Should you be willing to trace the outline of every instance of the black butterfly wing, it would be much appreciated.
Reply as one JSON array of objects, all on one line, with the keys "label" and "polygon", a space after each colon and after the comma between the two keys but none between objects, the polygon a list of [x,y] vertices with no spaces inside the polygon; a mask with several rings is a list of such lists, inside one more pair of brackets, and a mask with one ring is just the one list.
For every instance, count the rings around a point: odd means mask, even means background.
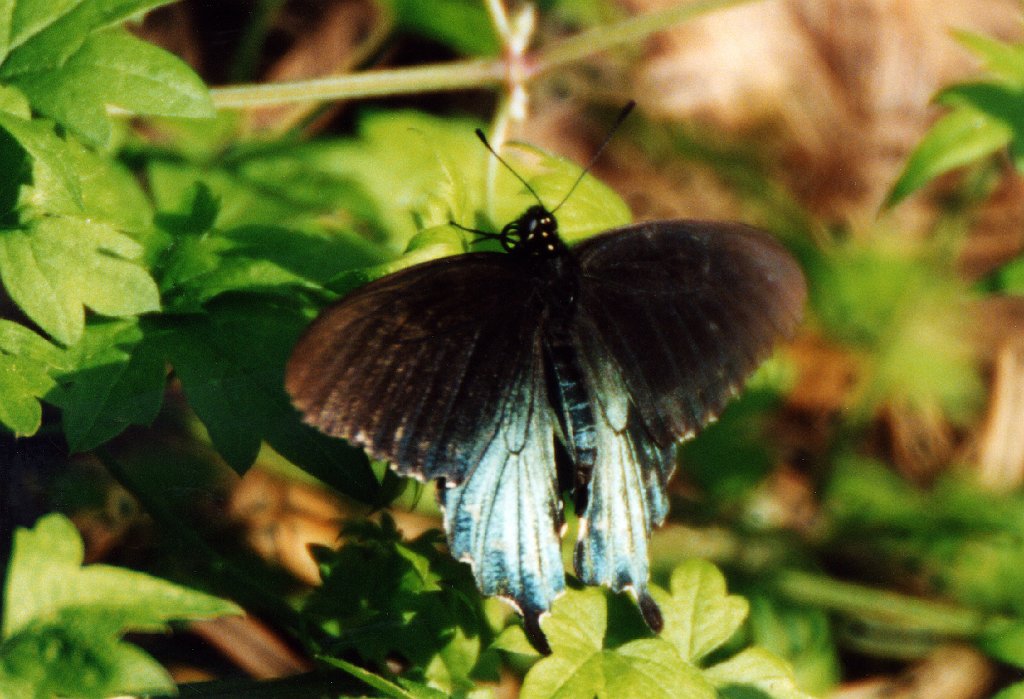
[{"label": "black butterfly wing", "polygon": [[286,388],[306,421],[323,431],[365,448],[374,457],[390,461],[398,472],[424,479],[444,478],[457,484],[480,459],[490,444],[497,439],[509,390],[536,361],[534,342],[543,308],[534,291],[535,280],[522,274],[510,256],[493,253],[475,253],[419,264],[365,285],[322,313],[311,325],[294,349],[286,374]]},{"label": "black butterfly wing", "polygon": [[595,343],[605,348],[651,436],[662,446],[693,435],[720,411],[758,364],[770,355],[775,339],[792,333],[800,319],[806,295],[804,276],[792,256],[768,233],[742,224],[694,221],[665,221],[644,223],[617,229],[590,239],[574,248],[581,264],[583,279],[579,308],[591,335],[577,338],[584,345]]},{"label": "black butterfly wing", "polygon": [[717,414],[753,369],[770,354],[775,339],[792,333],[801,315],[806,292],[802,272],[787,251],[766,233],[740,224],[669,221],[640,224],[610,231],[576,246],[583,276],[574,339],[593,402],[598,445],[575,556],[576,571],[584,582],[633,589],[652,628],[660,625],[660,614],[646,592],[648,573],[647,543],[652,527],[661,523],[667,514],[666,484],[674,466],[674,442],[691,436]]},{"label": "black butterfly wing", "polygon": [[535,290],[536,278],[526,273],[510,255],[476,253],[422,264],[367,284],[324,312],[311,326],[295,348],[287,373],[287,389],[307,421],[324,431],[365,447],[374,457],[390,460],[398,472],[442,481],[440,497],[445,510],[445,526],[452,555],[471,564],[481,592],[513,600],[525,615],[528,632],[542,645],[537,619],[565,586],[558,531],[563,522],[554,455],[555,419],[547,398],[541,342],[543,303]]}]

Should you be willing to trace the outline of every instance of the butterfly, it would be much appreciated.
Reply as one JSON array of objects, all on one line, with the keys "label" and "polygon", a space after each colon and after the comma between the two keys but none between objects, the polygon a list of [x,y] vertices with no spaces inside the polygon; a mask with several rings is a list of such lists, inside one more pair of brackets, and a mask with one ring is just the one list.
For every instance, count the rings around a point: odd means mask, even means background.
[{"label": "butterfly", "polygon": [[471,565],[480,592],[510,600],[523,616],[526,634],[540,651],[550,652],[538,621],[566,586],[560,543],[565,521],[562,493],[569,493],[579,522],[573,569],[583,583],[631,591],[647,624],[656,632],[662,628],[662,614],[649,592],[648,540],[668,512],[667,484],[675,467],[675,447],[716,417],[752,371],[769,355],[777,338],[790,336],[800,320],[807,290],[799,265],[770,234],[743,224],[692,220],[651,221],[615,228],[570,247],[559,237],[557,219],[533,192],[538,202],[497,233],[475,232],[498,241],[504,252],[474,252],[425,262],[365,284],[322,312],[297,343],[286,370],[286,388],[307,423],[364,448],[375,458],[389,461],[399,474],[437,482],[450,552]]}]

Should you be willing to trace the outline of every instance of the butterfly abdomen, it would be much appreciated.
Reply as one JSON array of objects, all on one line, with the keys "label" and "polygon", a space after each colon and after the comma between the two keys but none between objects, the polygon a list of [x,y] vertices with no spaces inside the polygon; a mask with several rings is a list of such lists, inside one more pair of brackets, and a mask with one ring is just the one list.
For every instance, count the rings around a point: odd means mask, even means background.
[{"label": "butterfly abdomen", "polygon": [[573,471],[572,487],[576,512],[581,516],[586,507],[586,494],[596,458],[597,435],[591,397],[588,393],[578,355],[567,332],[558,329],[547,333],[546,340],[547,369],[551,374],[549,383],[554,389],[553,401],[563,429],[566,449],[572,461]]}]

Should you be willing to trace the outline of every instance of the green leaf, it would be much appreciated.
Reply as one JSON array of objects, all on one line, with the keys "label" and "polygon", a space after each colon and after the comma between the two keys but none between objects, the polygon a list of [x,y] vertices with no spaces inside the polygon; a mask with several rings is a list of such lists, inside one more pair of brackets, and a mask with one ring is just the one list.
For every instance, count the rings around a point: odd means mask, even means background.
[{"label": "green leaf", "polygon": [[992,657],[1019,668],[1024,667],[1024,623],[1018,621],[1005,623],[993,623],[993,628],[985,633],[977,642],[980,649]]},{"label": "green leaf", "polygon": [[952,32],[957,40],[985,62],[986,68],[996,75],[1009,81],[1014,84],[1024,88],[1024,46],[1008,44],[987,36],[961,30]]},{"label": "green leaf", "polygon": [[[414,678],[454,694],[470,691],[474,686],[471,675],[480,657],[481,638],[486,632],[480,598],[467,565],[454,561],[436,548],[442,536],[433,530],[412,541],[404,541],[390,517],[384,516],[379,527],[371,523],[352,523],[343,531],[348,542],[338,551],[319,548],[313,552],[320,566],[323,585],[310,598],[302,611],[306,617],[314,619],[338,638],[332,649],[338,655],[351,650],[366,660],[383,666],[389,658],[402,657],[413,667]],[[373,570],[373,576],[353,576],[353,569]]]},{"label": "green leaf", "polygon": [[282,298],[222,298],[207,304],[204,313],[146,319],[154,328],[164,332],[161,342],[191,406],[206,427],[215,446],[233,468],[241,472],[253,463],[263,439],[283,456],[344,493],[365,502],[374,502],[379,485],[363,452],[327,436],[302,423],[284,391],[284,369],[292,348],[309,319],[308,312]]},{"label": "green leaf", "polygon": [[396,699],[446,699],[449,695],[433,688],[404,680],[401,685],[392,682],[382,677],[351,663],[337,658],[323,657],[322,660],[328,664],[343,670],[375,689],[381,692],[384,696]]},{"label": "green leaf", "polygon": [[19,89],[6,85],[0,85],[0,112],[5,112],[26,120],[31,119],[31,109],[27,97]]},{"label": "green leaf", "polygon": [[840,664],[828,614],[822,609],[787,602],[769,594],[756,594],[747,596],[751,606],[748,626],[752,643],[788,661],[792,666],[799,687],[821,694],[831,691],[839,681],[841,673]]},{"label": "green leaf", "polygon": [[886,206],[892,206],[940,175],[979,160],[1006,146],[1014,136],[1012,128],[1005,122],[977,109],[962,107],[956,109],[936,122],[911,154],[906,166],[887,197]]},{"label": "green leaf", "polygon": [[156,418],[163,400],[165,373],[163,349],[155,339],[146,335],[136,321],[109,321],[89,324],[81,342],[73,348],[75,368],[60,375],[61,390],[47,396],[49,400],[63,409],[63,428],[71,452],[86,451],[106,442],[119,434],[130,425],[148,425]]},{"label": "green leaf", "polygon": [[473,134],[478,122],[434,117],[416,111],[371,113],[360,120],[358,139],[341,140],[304,150],[304,161],[307,168],[350,182],[349,209],[360,219],[377,231],[383,245],[393,254],[403,252],[417,230],[447,223],[450,219],[467,226],[475,227],[474,213],[482,209],[485,170],[488,154]]},{"label": "green leaf", "polygon": [[113,26],[153,8],[168,4],[174,0],[58,0],[54,3],[47,0],[17,0],[10,43],[11,52],[0,66],[0,76],[6,82],[22,73],[57,70],[80,49],[92,32]]},{"label": "green leaf", "polygon": [[32,207],[49,213],[72,214],[80,212],[82,207],[82,192],[79,177],[72,167],[68,145],[54,133],[52,125],[42,120],[30,121],[8,113],[0,113],[0,154],[10,175],[0,182],[0,216],[17,208]]},{"label": "green leaf", "polygon": [[415,0],[387,0],[386,4],[390,6],[400,29],[416,33],[447,45],[464,55],[497,55],[500,48],[492,23],[484,5],[474,0],[435,0],[429,4]]},{"label": "green leaf", "polygon": [[110,141],[111,129],[107,112],[108,106],[116,106],[137,114],[198,118],[212,118],[213,110],[205,85],[186,64],[171,54],[120,30],[109,30],[88,36],[77,52],[58,68],[46,67],[42,70],[19,73],[11,82],[26,94],[37,111],[56,120],[93,144],[105,145]]},{"label": "green leaf", "polygon": [[714,698],[714,689],[702,678],[699,670],[679,656],[672,644],[659,639],[634,640],[613,648],[605,648],[605,637],[608,630],[608,600],[605,592],[594,587],[581,591],[569,590],[556,601],[550,614],[542,617],[541,626],[552,648],[552,654],[536,663],[527,674],[520,694],[522,698],[599,699]]},{"label": "green leaf", "polygon": [[661,606],[665,622],[663,638],[673,644],[683,658],[692,663],[697,663],[732,637],[743,623],[749,609],[747,601],[741,597],[727,594],[725,580],[720,571],[708,561],[693,559],[682,564],[673,571],[670,583],[671,597],[657,589],[652,593]]},{"label": "green leaf", "polygon": [[0,275],[10,296],[27,315],[55,339],[65,344],[73,344],[80,339],[84,325],[84,306],[102,315],[125,316],[159,310],[159,296],[155,282],[143,268],[133,261],[143,252],[140,245],[108,225],[70,217],[48,217],[32,221],[26,229],[0,231]]},{"label": "green leaf", "polygon": [[[629,223],[632,219],[630,209],[613,190],[589,173],[572,189],[581,172],[580,166],[571,160],[554,156],[533,147],[517,143],[506,145],[503,155],[517,172],[527,180],[550,210],[565,202],[557,211],[560,236],[568,243],[572,244],[600,232]],[[503,168],[498,173],[492,222],[498,228],[519,217],[528,207],[537,204],[536,200],[507,169]]]},{"label": "green leaf", "polygon": [[785,662],[763,649],[754,647],[744,650],[727,660],[709,668],[704,672],[704,676],[718,687],[726,689],[725,696],[729,696],[728,688],[734,686],[753,687],[772,699],[811,699],[811,695],[802,692],[796,685],[792,670]]},{"label": "green leaf", "polygon": [[235,604],[137,572],[103,565],[82,566],[83,545],[73,524],[61,515],[49,515],[39,520],[33,530],[20,529],[16,532],[4,598],[5,604],[0,642],[0,687],[12,687],[28,696],[62,696],[103,697],[116,694],[172,691],[173,683],[159,664],[139,649],[120,640],[120,636],[130,631],[163,631],[171,620],[203,619],[241,612]]},{"label": "green leaf", "polygon": [[41,423],[41,408],[39,399],[47,394],[55,385],[52,373],[57,368],[65,365],[66,359],[59,349],[32,331],[17,323],[0,319],[0,421],[18,436],[27,436],[35,433]]},{"label": "green leaf", "polygon": [[1024,683],[1016,683],[1005,688],[993,696],[991,699],[1024,699]]}]

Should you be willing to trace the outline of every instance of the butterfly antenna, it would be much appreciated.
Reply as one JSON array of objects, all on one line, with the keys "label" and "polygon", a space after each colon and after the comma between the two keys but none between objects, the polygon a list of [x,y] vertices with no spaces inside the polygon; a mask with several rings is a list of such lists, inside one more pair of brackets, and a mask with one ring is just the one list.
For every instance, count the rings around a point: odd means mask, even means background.
[{"label": "butterfly antenna", "polygon": [[594,165],[618,129],[637,104],[631,99],[622,109],[619,113],[604,139],[595,153],[591,160],[581,172],[571,187],[561,201],[551,211],[552,214],[560,208],[574,191],[586,175]]},{"label": "butterfly antenna", "polygon": [[505,159],[502,158],[490,144],[481,129],[477,128],[474,132],[478,138],[489,151],[521,182],[534,197],[543,208],[544,203],[534,189],[527,183],[525,179],[518,174]]}]

